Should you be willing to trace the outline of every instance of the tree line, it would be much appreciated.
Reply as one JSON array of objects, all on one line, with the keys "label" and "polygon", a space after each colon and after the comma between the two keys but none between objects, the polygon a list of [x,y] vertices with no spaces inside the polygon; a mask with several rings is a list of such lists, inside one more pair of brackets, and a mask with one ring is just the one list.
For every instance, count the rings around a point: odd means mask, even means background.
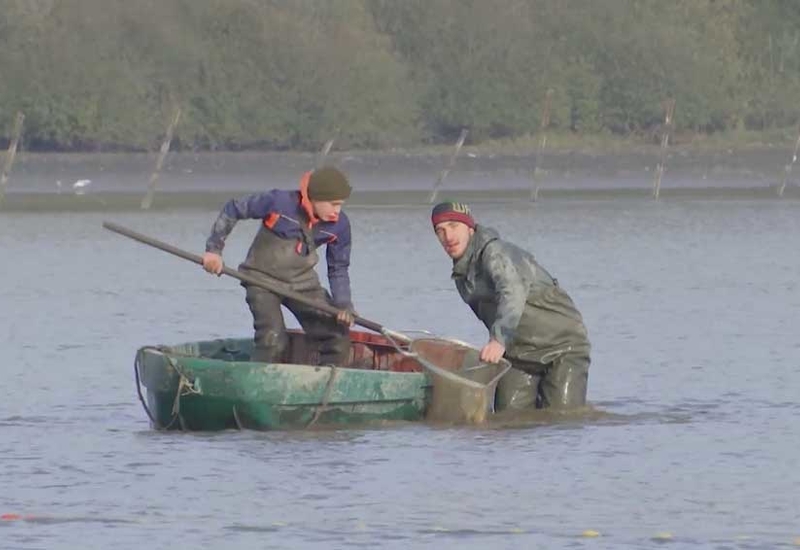
[{"label": "tree line", "polygon": [[742,130],[765,130],[794,126],[800,119],[800,2],[789,0],[427,0],[0,0],[0,144],[9,140],[16,112],[25,112],[23,144],[28,150],[150,150],[156,147],[177,107],[183,112],[172,148],[191,149],[226,149],[313,150],[334,136],[338,148],[386,148],[453,141],[467,127],[471,143],[537,133],[548,89],[553,97],[548,124],[555,131],[592,134],[652,136],[663,122],[663,100],[675,99],[675,130],[705,134]]}]

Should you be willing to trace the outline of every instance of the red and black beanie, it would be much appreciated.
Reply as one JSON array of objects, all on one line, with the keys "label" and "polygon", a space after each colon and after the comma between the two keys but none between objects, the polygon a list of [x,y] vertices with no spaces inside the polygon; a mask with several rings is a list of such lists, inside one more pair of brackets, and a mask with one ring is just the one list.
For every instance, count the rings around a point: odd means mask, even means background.
[{"label": "red and black beanie", "polygon": [[450,221],[455,221],[463,223],[469,227],[474,229],[476,224],[469,207],[465,204],[456,202],[443,202],[436,205],[432,210],[431,219],[434,228],[440,223]]}]

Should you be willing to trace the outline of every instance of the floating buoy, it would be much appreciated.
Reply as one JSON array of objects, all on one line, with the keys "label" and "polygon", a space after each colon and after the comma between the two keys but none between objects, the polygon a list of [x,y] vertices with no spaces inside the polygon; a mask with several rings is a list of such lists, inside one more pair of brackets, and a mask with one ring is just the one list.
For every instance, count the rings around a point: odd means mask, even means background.
[{"label": "floating buoy", "polygon": [[0,515],[0,520],[5,521],[11,521],[18,520],[22,519],[22,516],[18,514],[11,513],[8,513]]},{"label": "floating buoy", "polygon": [[581,536],[587,538],[595,538],[600,536],[600,534],[598,531],[589,529],[584,531],[583,532]]},{"label": "floating buoy", "polygon": [[673,536],[671,533],[667,532],[657,532],[652,538],[653,540],[658,541],[667,541],[672,540]]}]

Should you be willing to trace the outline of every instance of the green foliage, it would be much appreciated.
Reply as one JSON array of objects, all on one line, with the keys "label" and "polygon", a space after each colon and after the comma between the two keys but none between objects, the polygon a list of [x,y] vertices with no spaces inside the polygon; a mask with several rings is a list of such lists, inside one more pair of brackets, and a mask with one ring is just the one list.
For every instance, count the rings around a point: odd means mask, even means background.
[{"label": "green foliage", "polygon": [[662,101],[673,97],[677,102],[675,124],[679,131],[765,130],[791,126],[800,121],[800,2],[791,0],[328,0],[0,0],[0,136],[9,136],[16,110],[26,112],[24,147],[35,149],[90,150],[145,150],[157,148],[176,105],[184,111],[173,146],[185,148],[250,148],[315,150],[333,136],[338,148],[378,148],[455,140],[462,127],[470,128],[470,142],[527,136],[538,131],[547,89],[554,89],[550,125],[555,132],[637,134],[650,135],[663,123]]}]

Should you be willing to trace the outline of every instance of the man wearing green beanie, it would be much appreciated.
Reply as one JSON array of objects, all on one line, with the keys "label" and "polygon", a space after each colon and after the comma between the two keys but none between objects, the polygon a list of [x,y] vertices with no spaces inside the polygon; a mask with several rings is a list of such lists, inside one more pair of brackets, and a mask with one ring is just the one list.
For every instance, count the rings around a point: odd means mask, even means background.
[{"label": "man wearing green beanie", "polygon": [[476,223],[467,205],[444,201],[433,208],[431,219],[437,238],[453,263],[452,277],[462,298],[489,330],[489,340],[479,353],[482,361],[497,362],[504,356],[514,366],[497,385],[496,410],[534,407],[568,409],[585,405],[590,357],[590,344],[581,315],[567,293],[530,253],[500,238],[496,230]]},{"label": "man wearing green beanie", "polygon": [[[203,257],[203,269],[218,276],[223,270],[222,253],[226,239],[238,221],[244,219],[261,219],[260,227],[239,270],[302,293],[319,302],[328,302],[341,310],[336,319],[315,309],[261,288],[242,283],[246,290],[246,299],[254,320],[254,352],[250,360],[262,362],[286,361],[288,338],[280,305],[287,307],[299,321],[309,341],[318,350],[320,364],[345,365],[350,353],[349,327],[353,322],[349,270],[351,247],[350,223],[342,208],[352,191],[345,174],[333,167],[323,167],[302,175],[298,191],[276,189],[231,200],[225,204],[214,224]],[[315,271],[318,260],[317,249],[325,244],[330,293],[323,288]]]}]

